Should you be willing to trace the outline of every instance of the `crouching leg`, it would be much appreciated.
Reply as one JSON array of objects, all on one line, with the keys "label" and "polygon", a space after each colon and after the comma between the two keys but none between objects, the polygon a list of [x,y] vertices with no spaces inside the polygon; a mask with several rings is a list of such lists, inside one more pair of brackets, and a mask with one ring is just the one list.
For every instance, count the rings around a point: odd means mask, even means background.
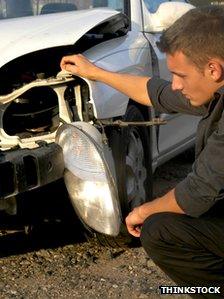
[{"label": "crouching leg", "polygon": [[[224,219],[220,218],[210,217],[193,218],[188,216],[174,213],[158,213],[147,218],[143,225],[141,233],[141,242],[146,252],[159,267],[177,284],[183,286],[218,286],[223,294],[208,294],[203,297],[210,298],[224,298],[223,288],[224,286]],[[196,298],[201,297],[197,294]]]}]

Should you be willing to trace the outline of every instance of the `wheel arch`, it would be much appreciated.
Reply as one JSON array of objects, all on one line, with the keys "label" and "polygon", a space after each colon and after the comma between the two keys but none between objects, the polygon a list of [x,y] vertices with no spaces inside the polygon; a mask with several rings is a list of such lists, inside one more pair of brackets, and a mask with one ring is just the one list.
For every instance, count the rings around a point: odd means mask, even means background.
[{"label": "wheel arch", "polygon": [[[128,110],[128,106],[133,105],[138,108],[142,115],[145,121],[149,121],[153,118],[151,109],[148,107],[138,103],[131,99],[130,98],[127,107]],[[152,159],[153,140],[153,126],[148,126],[148,131],[150,146],[150,153]]]}]

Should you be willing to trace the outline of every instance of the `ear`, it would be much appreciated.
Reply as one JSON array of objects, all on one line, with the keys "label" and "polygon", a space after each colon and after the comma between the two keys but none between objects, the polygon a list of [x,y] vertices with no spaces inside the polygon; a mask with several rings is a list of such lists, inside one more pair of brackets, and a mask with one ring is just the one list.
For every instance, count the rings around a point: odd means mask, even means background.
[{"label": "ear", "polygon": [[215,82],[217,82],[221,80],[223,80],[224,72],[223,67],[223,63],[217,59],[211,59],[206,66],[206,72],[209,77]]}]

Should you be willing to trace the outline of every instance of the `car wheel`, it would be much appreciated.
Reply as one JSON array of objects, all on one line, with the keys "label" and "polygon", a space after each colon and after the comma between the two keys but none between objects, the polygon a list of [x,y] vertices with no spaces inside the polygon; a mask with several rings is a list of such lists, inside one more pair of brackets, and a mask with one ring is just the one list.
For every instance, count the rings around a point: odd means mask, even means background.
[{"label": "car wheel", "polygon": [[[112,247],[116,247],[119,246],[124,247],[136,244],[136,238],[132,238],[128,233],[125,224],[124,225],[125,218],[133,208],[140,205],[145,202],[150,201],[152,197],[152,176],[151,157],[149,133],[148,128],[143,126],[127,126],[129,127],[114,128],[110,131],[109,138],[110,145],[112,149],[115,165],[119,198],[121,207],[123,222],[120,233],[116,238],[96,233],[100,242],[104,245],[108,245]],[[144,117],[138,108],[133,105],[129,105],[123,121],[144,121]]]}]

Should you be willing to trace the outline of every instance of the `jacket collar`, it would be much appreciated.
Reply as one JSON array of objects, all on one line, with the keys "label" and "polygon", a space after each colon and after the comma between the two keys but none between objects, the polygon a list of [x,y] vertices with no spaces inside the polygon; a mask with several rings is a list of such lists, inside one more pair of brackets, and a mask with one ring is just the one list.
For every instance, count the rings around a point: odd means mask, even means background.
[{"label": "jacket collar", "polygon": [[217,98],[218,96],[218,98],[223,95],[224,95],[224,85],[222,86],[214,93],[214,97]]}]

